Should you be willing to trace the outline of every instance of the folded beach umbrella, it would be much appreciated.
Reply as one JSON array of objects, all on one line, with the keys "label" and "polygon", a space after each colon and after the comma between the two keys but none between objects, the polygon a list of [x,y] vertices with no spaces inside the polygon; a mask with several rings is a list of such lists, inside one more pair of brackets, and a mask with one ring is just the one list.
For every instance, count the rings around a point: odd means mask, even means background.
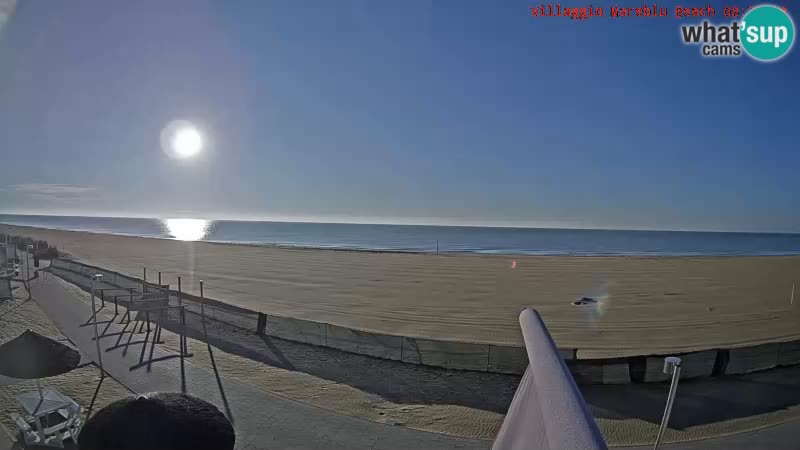
[{"label": "folded beach umbrella", "polygon": [[36,379],[50,377],[68,372],[77,367],[80,362],[81,357],[78,351],[68,346],[30,330],[27,330],[15,338],[0,345],[0,374],[10,377],[22,379]]},{"label": "folded beach umbrella", "polygon": [[129,450],[233,450],[235,442],[235,432],[230,422],[216,406],[198,398],[183,393],[155,393],[119,400],[108,405],[90,418],[80,433],[78,445],[80,450]]}]

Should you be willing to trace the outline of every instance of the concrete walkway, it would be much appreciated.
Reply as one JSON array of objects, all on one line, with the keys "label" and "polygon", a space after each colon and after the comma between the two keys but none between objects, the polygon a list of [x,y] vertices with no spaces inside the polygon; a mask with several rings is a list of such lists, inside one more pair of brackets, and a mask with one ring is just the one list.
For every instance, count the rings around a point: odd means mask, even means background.
[{"label": "concrete walkway", "polygon": [[[761,449],[784,450],[795,450],[800,448],[800,418],[786,423],[761,429],[722,437],[671,444],[662,444],[659,448],[665,450],[752,450]],[[620,450],[650,450],[653,446],[642,446],[640,447],[615,447]]]},{"label": "concrete walkway", "polygon": [[0,450],[10,450],[14,447],[14,443],[10,437],[9,437],[4,429],[0,429]]},{"label": "concrete walkway", "polygon": [[[382,424],[342,415],[271,394],[196,366],[187,359],[181,368],[180,357],[143,343],[147,334],[137,335],[126,345],[129,333],[118,343],[122,326],[115,323],[101,323],[101,351],[104,368],[110,375],[133,391],[143,393],[154,391],[181,391],[183,372],[186,392],[214,403],[223,411],[228,410],[237,434],[237,449],[414,449],[487,449],[490,442],[426,432]],[[91,316],[91,309],[72,293],[65,289],[50,275],[38,280],[32,287],[33,297],[56,326],[88,356],[96,360],[93,326],[87,324]]]}]

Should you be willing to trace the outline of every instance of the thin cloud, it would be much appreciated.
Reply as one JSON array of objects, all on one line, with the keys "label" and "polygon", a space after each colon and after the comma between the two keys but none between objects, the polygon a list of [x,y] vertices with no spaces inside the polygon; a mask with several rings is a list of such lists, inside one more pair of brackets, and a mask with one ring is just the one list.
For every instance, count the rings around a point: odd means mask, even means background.
[{"label": "thin cloud", "polygon": [[96,188],[84,186],[80,186],[61,184],[32,183],[22,184],[11,185],[3,191],[11,192],[32,197],[40,200],[64,202],[74,202],[101,198]]}]

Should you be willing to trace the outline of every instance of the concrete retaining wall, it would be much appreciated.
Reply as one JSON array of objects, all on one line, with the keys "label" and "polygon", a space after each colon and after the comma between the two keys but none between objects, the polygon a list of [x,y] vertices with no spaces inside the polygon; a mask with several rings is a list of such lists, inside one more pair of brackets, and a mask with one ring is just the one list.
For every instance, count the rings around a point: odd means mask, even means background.
[{"label": "concrete retaining wall", "polygon": [[[203,300],[206,317],[242,329],[260,333],[259,316],[263,317],[263,334],[287,340],[410,363],[457,369],[523,375],[528,365],[528,357],[524,347],[512,347],[483,344],[451,342],[375,333],[324,323],[257,313],[216,300],[207,298]],[[778,366],[800,363],[800,340],[783,343],[778,343],[726,350],[711,350],[677,355],[683,359],[681,379],[716,375],[746,373]],[[577,349],[557,349],[578,384],[614,384],[634,382],[665,382],[669,378],[662,373],[664,356],[647,356],[589,360],[577,360]],[[105,280],[123,287],[130,287],[142,292],[143,280],[73,261],[54,260],[52,266],[87,275],[102,273]],[[201,314],[200,297],[183,293],[182,298],[189,312]],[[148,283],[148,288],[158,289],[157,285]],[[178,293],[174,290],[167,290],[173,297]]]},{"label": "concrete retaining wall", "polygon": [[[634,357],[629,359],[630,373],[631,380],[635,382],[659,382],[668,381],[671,377],[663,372],[664,361],[664,357],[653,357]],[[682,359],[680,379],[688,379],[712,375],[717,358],[717,350],[704,351],[686,354],[675,354]]]},{"label": "concrete retaining wall", "polygon": [[428,365],[448,368],[481,371],[487,371],[489,364],[489,345],[481,345],[430,340],[404,337],[402,341],[402,361],[410,363]]},{"label": "concrete retaining wall", "polygon": [[782,366],[787,365],[800,364],[800,340],[796,341],[788,342],[781,343],[778,356],[778,365]]},{"label": "concrete retaining wall", "polygon": [[778,366],[778,356],[781,343],[771,343],[756,346],[730,349],[730,358],[725,373],[728,374],[742,374],[772,368]]},{"label": "concrete retaining wall", "polygon": [[298,342],[321,346],[325,346],[326,324],[302,320],[287,318],[271,315],[267,315],[265,333],[271,336],[279,337]]},{"label": "concrete retaining wall", "polygon": [[528,365],[528,357],[525,348],[520,347],[489,346],[489,359],[487,371],[492,372],[511,374],[517,374],[524,373]]},{"label": "concrete retaining wall", "polygon": [[334,348],[345,351],[387,359],[400,360],[403,358],[403,337],[387,335],[380,335],[328,324],[326,324],[325,346]]},{"label": "concrete retaining wall", "polygon": [[622,358],[620,359],[592,360],[583,360],[567,361],[567,365],[577,384],[623,384],[631,382],[628,360]]}]

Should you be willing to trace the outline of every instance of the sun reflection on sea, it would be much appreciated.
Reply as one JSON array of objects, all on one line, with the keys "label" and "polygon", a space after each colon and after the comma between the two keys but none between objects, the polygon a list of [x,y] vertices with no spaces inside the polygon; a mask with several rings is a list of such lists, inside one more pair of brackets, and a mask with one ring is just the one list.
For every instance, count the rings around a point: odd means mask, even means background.
[{"label": "sun reflection on sea", "polygon": [[166,233],[177,240],[190,241],[195,241],[207,238],[210,230],[211,221],[200,219],[185,219],[164,219],[163,223]]}]

